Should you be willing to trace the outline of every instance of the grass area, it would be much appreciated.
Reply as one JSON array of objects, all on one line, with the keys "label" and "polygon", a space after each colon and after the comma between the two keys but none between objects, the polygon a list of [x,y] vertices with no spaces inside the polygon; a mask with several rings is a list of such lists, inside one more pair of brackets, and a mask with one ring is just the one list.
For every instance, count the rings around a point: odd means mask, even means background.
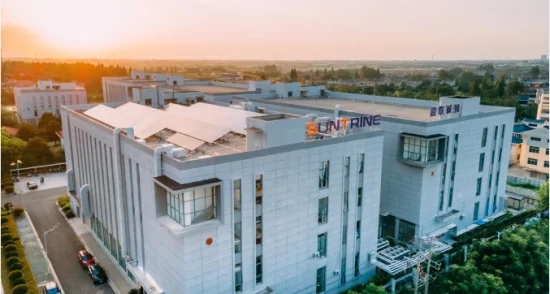
[{"label": "grass area", "polygon": [[507,183],[507,185],[514,187],[516,187],[528,189],[535,191],[538,191],[539,189],[540,188],[529,184],[523,184],[511,183]]},{"label": "grass area", "polygon": [[[8,216],[3,216],[9,220],[4,224],[2,224],[2,227],[8,227],[10,230],[10,234],[16,239],[15,243],[20,261],[23,268],[22,269],[23,277],[26,282],[28,289],[28,294],[40,294],[38,289],[29,263],[26,257],[24,248],[22,242],[18,239],[20,238],[14,218],[11,214]],[[1,277],[3,289],[8,293],[12,293],[13,288],[10,282],[8,277],[9,271],[7,265],[7,260],[5,257],[5,252],[6,251],[2,250],[1,261]]]}]

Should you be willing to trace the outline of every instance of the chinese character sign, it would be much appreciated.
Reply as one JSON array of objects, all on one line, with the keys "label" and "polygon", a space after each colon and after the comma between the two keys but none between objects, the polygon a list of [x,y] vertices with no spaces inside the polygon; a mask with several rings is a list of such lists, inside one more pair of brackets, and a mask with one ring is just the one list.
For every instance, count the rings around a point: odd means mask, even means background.
[{"label": "chinese character sign", "polygon": [[459,113],[460,111],[460,104],[456,104],[454,105],[447,105],[436,107],[431,107],[430,110],[430,116],[433,117],[439,115],[449,114],[454,113]]}]

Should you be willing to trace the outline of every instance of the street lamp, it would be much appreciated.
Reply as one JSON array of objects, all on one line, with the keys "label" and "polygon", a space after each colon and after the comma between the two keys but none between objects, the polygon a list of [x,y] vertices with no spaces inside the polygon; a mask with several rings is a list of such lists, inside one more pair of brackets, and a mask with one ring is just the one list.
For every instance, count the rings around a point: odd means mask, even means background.
[{"label": "street lamp", "polygon": [[47,238],[47,234],[55,230],[59,225],[59,223],[57,223],[53,228],[49,230],[44,232],[44,239],[45,247],[44,245],[45,249],[46,256],[48,259],[48,255]]},{"label": "street lamp", "polygon": [[12,166],[16,166],[17,170],[17,173],[19,179],[20,177],[19,164],[22,164],[21,160],[17,160],[17,161],[10,164]]}]

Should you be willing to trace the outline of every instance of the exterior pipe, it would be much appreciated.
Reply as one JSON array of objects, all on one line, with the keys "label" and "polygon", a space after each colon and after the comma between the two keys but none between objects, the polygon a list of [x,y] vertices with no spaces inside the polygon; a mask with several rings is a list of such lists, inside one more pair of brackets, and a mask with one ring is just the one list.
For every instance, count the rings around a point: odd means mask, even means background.
[{"label": "exterior pipe", "polygon": [[162,167],[162,153],[165,153],[175,147],[174,146],[173,144],[164,144],[154,149],[154,163],[155,177],[161,176],[163,174]]},{"label": "exterior pipe", "polygon": [[124,259],[126,259],[127,252],[126,243],[126,235],[125,220],[122,197],[123,193],[122,188],[122,178],[120,164],[120,139],[119,134],[121,131],[125,131],[130,139],[134,139],[134,132],[133,128],[116,128],[113,130],[114,162],[114,166],[116,177],[115,186],[116,190],[115,191],[117,204],[119,229],[119,243],[121,247],[121,254]]}]

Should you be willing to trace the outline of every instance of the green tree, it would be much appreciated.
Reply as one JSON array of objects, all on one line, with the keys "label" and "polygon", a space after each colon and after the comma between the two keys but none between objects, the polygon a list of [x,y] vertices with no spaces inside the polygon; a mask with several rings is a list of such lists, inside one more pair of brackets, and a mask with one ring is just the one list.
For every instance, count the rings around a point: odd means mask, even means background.
[{"label": "green tree", "polygon": [[[35,156],[39,163],[40,164],[46,164],[51,162],[53,158],[53,154],[50,149],[47,143],[43,140],[37,137],[29,139],[28,143],[24,151],[24,155],[31,155]],[[28,164],[24,162],[25,165],[29,166]]]},{"label": "green tree", "polygon": [[4,130],[2,128],[1,133],[2,134],[1,141],[1,165],[2,171],[9,171],[11,163],[21,159],[25,148],[28,143],[18,138],[12,136]]},{"label": "green tree", "polygon": [[290,81],[293,82],[297,82],[299,79],[298,74],[296,69],[291,69],[290,72]]},{"label": "green tree", "polygon": [[56,117],[51,113],[47,112],[46,112],[44,113],[43,113],[39,120],[38,127],[39,128],[45,128],[48,124],[51,121],[60,122],[60,119]]},{"label": "green tree", "polygon": [[463,266],[453,265],[448,272],[441,273],[431,285],[429,289],[431,293],[446,294],[504,294],[508,292],[501,278],[492,274],[480,272],[472,262],[468,262]]},{"label": "green tree", "polygon": [[481,80],[477,79],[475,79],[471,87],[470,88],[470,95],[474,95],[477,96],[481,95]]},{"label": "green tree", "polygon": [[537,192],[536,204],[536,208],[541,211],[544,211],[549,209],[549,184],[547,181],[545,184],[541,186]]},{"label": "green tree", "polygon": [[49,121],[45,128],[48,140],[53,141],[57,141],[60,139],[59,138],[56,134],[56,132],[62,129],[61,123],[57,121],[51,120],[53,121]]},{"label": "green tree", "polygon": [[2,126],[13,127],[17,127],[18,125],[18,120],[15,113],[13,111],[9,111],[3,108],[2,107],[1,114],[1,124]]},{"label": "green tree", "polygon": [[504,76],[500,76],[498,81],[496,85],[496,93],[498,97],[503,97],[505,94],[505,88],[506,84]]},{"label": "green tree", "polygon": [[18,128],[16,136],[21,139],[25,141],[27,141],[31,138],[35,137],[37,134],[37,129],[33,125],[26,123],[21,123]]},{"label": "green tree", "polygon": [[535,66],[531,68],[531,77],[534,78],[538,78],[540,74],[540,70],[539,66]]},{"label": "green tree", "polygon": [[348,291],[347,294],[386,294],[388,293],[383,286],[378,286],[371,283],[368,283],[370,284],[363,286],[365,287],[357,291],[351,290]]},{"label": "green tree", "polygon": [[452,79],[452,75],[447,71],[443,69],[441,69],[440,71],[439,69],[438,76],[439,80],[448,80]]},{"label": "green tree", "polygon": [[514,96],[518,95],[524,91],[524,87],[522,83],[518,81],[512,81],[507,84],[508,94]]}]

